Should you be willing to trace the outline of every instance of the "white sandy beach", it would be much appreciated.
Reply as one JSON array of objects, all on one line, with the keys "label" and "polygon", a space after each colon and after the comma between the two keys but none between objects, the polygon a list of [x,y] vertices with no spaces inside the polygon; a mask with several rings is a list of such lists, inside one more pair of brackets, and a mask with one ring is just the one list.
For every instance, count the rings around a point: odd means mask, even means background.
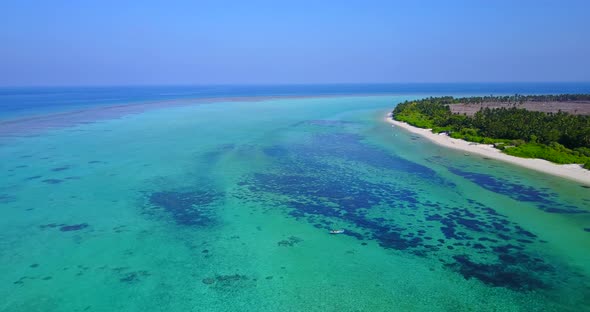
[{"label": "white sandy beach", "polygon": [[397,121],[388,116],[386,120],[397,127],[402,128],[408,131],[422,136],[438,145],[463,151],[470,154],[477,154],[482,156],[507,162],[534,170],[580,182],[586,185],[590,185],[590,170],[587,170],[576,164],[559,165],[542,159],[536,159],[522,158],[509,155],[503,153],[497,149],[490,145],[480,144],[474,143],[452,138],[446,135],[433,134],[430,129],[424,129],[412,126],[404,122]]}]

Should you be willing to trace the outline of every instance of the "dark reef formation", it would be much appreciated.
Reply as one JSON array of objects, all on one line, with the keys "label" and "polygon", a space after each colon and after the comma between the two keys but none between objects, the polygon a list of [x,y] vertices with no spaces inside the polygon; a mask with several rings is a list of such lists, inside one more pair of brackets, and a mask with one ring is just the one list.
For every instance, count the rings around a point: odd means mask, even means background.
[{"label": "dark reef formation", "polygon": [[187,226],[208,226],[213,224],[214,220],[214,212],[212,209],[212,205],[223,196],[213,190],[202,191],[198,190],[194,191],[179,192],[175,191],[164,191],[154,192],[147,195],[148,205],[144,208],[146,214],[155,215],[159,213],[165,212],[173,219],[176,224]]},{"label": "dark reef formation", "polygon": [[51,224],[40,225],[39,227],[40,229],[55,228],[59,228],[60,231],[65,232],[77,231],[88,228],[90,224],[86,223],[75,224],[71,225],[63,224],[49,223]]},{"label": "dark reef formation", "polygon": [[294,236],[290,236],[290,237],[284,240],[282,240],[277,243],[279,247],[280,246],[287,247],[292,247],[298,244],[304,240],[302,239]]},{"label": "dark reef formation", "polygon": [[458,168],[448,167],[449,171],[455,174],[473,182],[482,187],[493,192],[507,196],[519,201],[536,203],[537,207],[547,212],[556,213],[585,213],[585,211],[574,206],[561,204],[551,199],[558,195],[551,192],[547,189],[537,189],[529,186],[525,186],[486,174],[466,171]]},{"label": "dark reef formation", "polygon": [[[534,235],[489,207],[469,198],[462,204],[439,202],[421,198],[420,191],[426,191],[412,180],[428,181],[434,185],[452,186],[453,183],[444,179],[431,169],[416,163],[403,159],[364,142],[359,135],[344,133],[321,133],[313,136],[309,143],[297,145],[267,147],[262,151],[277,164],[275,170],[251,174],[240,183],[241,191],[237,196],[242,200],[263,203],[267,206],[285,210],[291,217],[309,222],[317,228],[331,229],[333,224],[348,224],[345,234],[361,240],[374,240],[383,248],[398,250],[421,257],[437,258],[445,268],[458,272],[467,279],[473,278],[491,286],[523,291],[547,288],[563,268],[557,268],[532,251],[528,246],[545,243]],[[449,168],[453,173],[475,182],[487,189],[520,200],[534,203],[541,209],[554,213],[577,213],[577,208],[558,204],[553,198],[552,193],[456,168]],[[355,172],[356,166],[361,166],[367,170],[380,170],[385,175],[395,174],[405,178],[404,183],[384,182],[361,179],[363,175]],[[279,246],[290,246],[290,241],[280,241]]]}]

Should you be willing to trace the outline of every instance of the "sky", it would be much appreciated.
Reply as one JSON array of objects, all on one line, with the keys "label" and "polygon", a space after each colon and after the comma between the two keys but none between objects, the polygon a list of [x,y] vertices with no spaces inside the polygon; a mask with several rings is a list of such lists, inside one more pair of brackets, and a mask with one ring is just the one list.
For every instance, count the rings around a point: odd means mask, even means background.
[{"label": "sky", "polygon": [[590,81],[590,1],[497,0],[365,1],[348,0],[249,1],[153,1],[149,0],[137,1],[3,0],[0,8],[0,86],[224,84],[284,84],[418,82],[529,82]]}]

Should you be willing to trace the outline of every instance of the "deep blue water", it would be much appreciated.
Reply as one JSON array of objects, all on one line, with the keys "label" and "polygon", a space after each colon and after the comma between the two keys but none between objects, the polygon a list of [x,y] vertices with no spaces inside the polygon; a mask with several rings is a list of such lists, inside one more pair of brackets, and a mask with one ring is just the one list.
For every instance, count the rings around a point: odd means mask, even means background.
[{"label": "deep blue water", "polygon": [[396,83],[394,84],[333,84],[311,85],[229,85],[207,86],[136,86],[114,87],[9,87],[0,88],[0,118],[10,118],[42,113],[64,111],[104,105],[175,99],[266,96],[287,96],[381,94],[410,95],[455,95],[476,94],[480,95],[518,94],[590,93],[590,83]]}]

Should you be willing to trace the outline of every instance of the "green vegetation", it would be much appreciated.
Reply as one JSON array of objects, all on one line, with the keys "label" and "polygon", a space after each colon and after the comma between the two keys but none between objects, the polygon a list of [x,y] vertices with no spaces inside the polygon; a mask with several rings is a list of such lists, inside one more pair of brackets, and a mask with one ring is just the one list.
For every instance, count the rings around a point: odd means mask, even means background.
[{"label": "green vegetation", "polygon": [[550,95],[517,95],[505,96],[479,96],[459,98],[455,98],[450,96],[425,99],[426,100],[430,100],[434,99],[438,102],[445,105],[462,103],[467,104],[474,104],[488,102],[513,103],[536,102],[557,102],[580,101],[586,101],[590,100],[590,94],[572,94]]},{"label": "green vegetation", "polygon": [[586,100],[590,99],[590,95],[559,95],[495,97],[491,96],[481,97],[459,98],[448,97],[428,98],[416,101],[407,101],[398,105],[393,111],[393,118],[421,128],[431,128],[436,133],[447,131],[451,137],[479,143],[492,144],[507,154],[521,157],[545,159],[559,164],[574,163],[583,164],[585,168],[590,169],[590,116],[573,115],[562,112],[552,113],[535,112],[517,108],[484,108],[472,116],[453,114],[448,105],[460,103],[503,102],[548,101],[563,101]]}]

